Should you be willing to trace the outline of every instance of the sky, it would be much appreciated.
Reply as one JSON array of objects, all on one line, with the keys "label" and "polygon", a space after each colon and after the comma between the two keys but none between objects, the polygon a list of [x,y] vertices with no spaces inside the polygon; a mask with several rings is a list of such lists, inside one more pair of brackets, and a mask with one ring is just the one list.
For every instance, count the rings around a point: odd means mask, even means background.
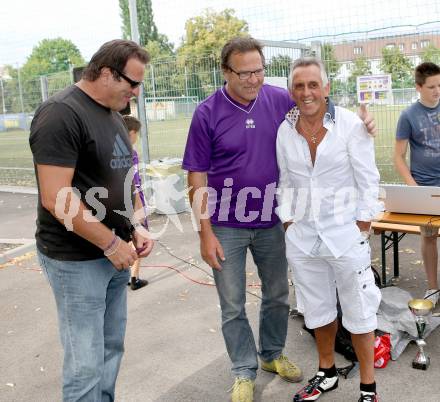
[{"label": "sky", "polygon": [[[417,29],[439,27],[440,21],[440,0],[371,0],[367,2],[359,0],[340,0],[336,3],[325,0],[317,0],[308,3],[306,8],[303,1],[291,0],[282,1],[274,8],[274,0],[152,0],[155,23],[161,33],[166,34],[175,45],[180,45],[184,32],[184,26],[187,19],[200,14],[204,9],[209,8],[219,11],[225,8],[232,8],[236,10],[236,15],[249,23],[251,35],[259,39],[302,41],[307,41],[319,35],[329,35],[334,38],[343,33],[372,31],[371,36],[388,30],[374,31],[387,26],[396,26],[392,30],[410,33]],[[32,50],[42,39],[59,37],[72,40],[87,61],[102,43],[121,36],[121,23],[118,0],[13,0],[5,7],[0,4],[0,66],[6,64],[21,65],[25,63]]]}]

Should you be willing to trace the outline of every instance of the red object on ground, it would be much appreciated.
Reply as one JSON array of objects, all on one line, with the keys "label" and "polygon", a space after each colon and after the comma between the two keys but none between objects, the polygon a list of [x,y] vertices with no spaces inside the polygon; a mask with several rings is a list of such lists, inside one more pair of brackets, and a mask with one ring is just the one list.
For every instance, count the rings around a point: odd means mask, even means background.
[{"label": "red object on ground", "polygon": [[374,368],[385,368],[390,360],[390,348],[391,350],[390,334],[383,334],[385,335],[375,337],[374,361]]}]

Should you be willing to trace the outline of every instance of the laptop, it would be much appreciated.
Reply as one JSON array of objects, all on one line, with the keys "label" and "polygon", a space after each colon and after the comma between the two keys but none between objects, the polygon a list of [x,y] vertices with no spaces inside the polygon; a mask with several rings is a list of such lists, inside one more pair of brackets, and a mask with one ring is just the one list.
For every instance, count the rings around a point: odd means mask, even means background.
[{"label": "laptop", "polygon": [[387,212],[434,215],[440,215],[440,187],[428,186],[387,185],[381,185],[381,192],[385,200],[385,208]]}]

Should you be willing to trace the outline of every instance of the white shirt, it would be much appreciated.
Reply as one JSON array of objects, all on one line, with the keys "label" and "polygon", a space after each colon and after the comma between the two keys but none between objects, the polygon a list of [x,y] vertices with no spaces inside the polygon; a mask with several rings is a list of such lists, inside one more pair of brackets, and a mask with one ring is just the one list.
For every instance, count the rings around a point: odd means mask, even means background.
[{"label": "white shirt", "polygon": [[312,254],[314,246],[322,240],[336,258],[345,253],[360,236],[360,231],[355,221],[370,221],[384,208],[378,200],[379,186],[379,174],[375,164],[374,141],[368,134],[364,124],[357,115],[343,108],[336,107],[329,101],[328,110],[324,117],[323,123],[327,131],[316,152],[315,164],[312,163],[309,147],[306,140],[296,129],[296,123],[299,117],[299,109],[295,107],[286,115],[286,119],[279,127],[276,146],[280,175],[277,196],[278,205],[276,212],[282,222],[293,221],[287,231],[286,237],[306,254]]}]

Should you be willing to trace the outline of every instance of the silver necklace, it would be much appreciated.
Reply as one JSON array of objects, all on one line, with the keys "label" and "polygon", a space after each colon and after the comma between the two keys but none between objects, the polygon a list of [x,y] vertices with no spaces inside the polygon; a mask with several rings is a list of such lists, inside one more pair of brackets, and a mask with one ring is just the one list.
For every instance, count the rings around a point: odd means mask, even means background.
[{"label": "silver necklace", "polygon": [[[322,124],[316,132],[309,135],[310,139],[313,144],[316,144],[318,140],[318,135],[321,130],[322,130],[323,127]],[[300,124],[301,128],[304,133],[304,134],[308,135],[306,130],[304,129],[304,125],[303,125],[300,120]]]}]

